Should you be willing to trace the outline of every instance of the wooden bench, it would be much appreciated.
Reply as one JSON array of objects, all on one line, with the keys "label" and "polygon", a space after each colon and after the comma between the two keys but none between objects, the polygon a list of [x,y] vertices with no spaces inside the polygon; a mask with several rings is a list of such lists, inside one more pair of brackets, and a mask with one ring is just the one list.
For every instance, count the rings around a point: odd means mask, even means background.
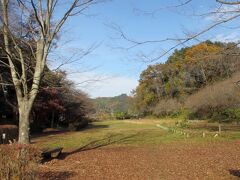
[{"label": "wooden bench", "polygon": [[43,150],[41,154],[42,157],[46,159],[54,158],[58,158],[61,154],[63,149],[62,147],[56,147],[58,148],[47,149]]}]

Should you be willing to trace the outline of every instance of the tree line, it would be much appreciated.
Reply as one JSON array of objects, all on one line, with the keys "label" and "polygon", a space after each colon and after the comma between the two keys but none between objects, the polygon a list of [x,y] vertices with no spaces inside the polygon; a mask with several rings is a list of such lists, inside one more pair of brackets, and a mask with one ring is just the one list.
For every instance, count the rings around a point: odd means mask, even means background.
[{"label": "tree line", "polygon": [[[61,127],[68,128],[72,130],[77,130],[82,127],[86,125],[88,120],[88,115],[92,110],[92,104],[87,94],[86,94],[80,90],[76,89],[74,83],[67,79],[67,72],[59,70],[57,71],[51,71],[46,64],[41,77],[42,79],[40,86],[39,91],[30,114],[30,128],[31,132],[37,132],[41,131],[45,128],[52,127],[50,128]],[[1,103],[0,112],[0,124],[7,123],[14,124],[18,125],[19,117],[18,105],[17,101],[16,92],[12,82],[10,69],[8,67],[8,62],[6,58],[6,53],[1,47],[0,52],[0,61],[3,63],[0,67],[0,105]],[[26,62],[26,66],[29,72],[28,79],[33,79],[33,73],[32,69],[34,68],[30,59]],[[24,54],[30,54],[30,49],[26,47],[22,43],[22,49],[24,50]],[[4,42],[3,41],[3,36],[0,36],[0,42]],[[15,67],[21,69],[20,63]],[[0,47],[4,46],[0,43]],[[27,85],[30,86],[30,83]]]},{"label": "tree line", "polygon": [[239,112],[240,100],[239,91],[237,83],[239,79],[239,74],[235,74],[240,71],[240,62],[239,55],[240,49],[236,43],[226,43],[206,41],[190,47],[186,47],[179,50],[175,50],[165,63],[162,63],[151,65],[141,73],[138,87],[134,92],[134,108],[137,113],[142,116],[148,115],[163,116],[176,115],[188,111],[188,116],[192,118],[236,118],[236,116],[240,119]]}]

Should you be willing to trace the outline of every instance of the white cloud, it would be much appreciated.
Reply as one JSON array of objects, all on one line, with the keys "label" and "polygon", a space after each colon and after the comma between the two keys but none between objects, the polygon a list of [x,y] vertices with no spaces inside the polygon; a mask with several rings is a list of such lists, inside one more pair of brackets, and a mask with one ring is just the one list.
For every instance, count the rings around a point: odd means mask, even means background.
[{"label": "white cloud", "polygon": [[227,5],[221,5],[223,6],[212,9],[211,13],[205,17],[205,20],[215,22],[219,22],[221,21],[230,19],[235,16],[238,15],[240,8],[240,6],[238,5],[231,6]]},{"label": "white cloud", "polygon": [[100,97],[110,97],[119,95],[124,93],[129,95],[132,90],[135,89],[138,84],[138,80],[134,78],[126,76],[106,75],[104,75],[99,73],[89,72],[85,72],[87,73],[75,74],[69,75],[68,78],[76,83],[80,89],[89,94],[91,98]]},{"label": "white cloud", "polygon": [[240,39],[240,35],[238,33],[234,32],[233,33],[225,34],[219,34],[215,36],[212,40],[215,41],[226,42],[224,43],[233,42],[238,42]]}]

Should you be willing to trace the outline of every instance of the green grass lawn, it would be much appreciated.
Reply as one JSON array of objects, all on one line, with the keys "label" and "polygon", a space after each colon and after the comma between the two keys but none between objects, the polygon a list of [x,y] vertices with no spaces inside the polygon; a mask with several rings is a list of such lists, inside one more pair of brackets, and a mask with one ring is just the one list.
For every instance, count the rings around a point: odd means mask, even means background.
[{"label": "green grass lawn", "polygon": [[[129,145],[133,146],[150,145],[157,145],[163,143],[176,142],[186,142],[197,143],[213,141],[222,141],[240,138],[240,131],[227,132],[223,132],[221,136],[216,138],[212,137],[217,133],[213,131],[211,132],[206,130],[206,136],[204,139],[202,136],[203,129],[196,128],[192,129],[188,128],[176,128],[175,125],[176,120],[143,120],[125,121],[117,120],[115,121],[111,121],[95,122],[89,125],[89,127],[85,129],[78,132],[66,132],[58,134],[49,135],[38,137],[33,139],[34,144],[40,148],[63,147],[64,151],[83,150],[107,146]],[[166,130],[157,126],[157,124],[161,125],[165,127],[170,127],[171,131]]]}]

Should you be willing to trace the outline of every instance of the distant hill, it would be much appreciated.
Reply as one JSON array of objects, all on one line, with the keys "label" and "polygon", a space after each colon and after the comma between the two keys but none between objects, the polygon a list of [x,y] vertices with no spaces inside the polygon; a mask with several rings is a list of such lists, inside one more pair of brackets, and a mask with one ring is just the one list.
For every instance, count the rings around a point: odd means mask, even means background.
[{"label": "distant hill", "polygon": [[92,100],[95,106],[96,111],[99,112],[113,113],[118,112],[128,112],[130,105],[131,101],[131,97],[130,97],[125,94],[121,94],[121,95],[113,97],[101,97],[93,99]]}]

